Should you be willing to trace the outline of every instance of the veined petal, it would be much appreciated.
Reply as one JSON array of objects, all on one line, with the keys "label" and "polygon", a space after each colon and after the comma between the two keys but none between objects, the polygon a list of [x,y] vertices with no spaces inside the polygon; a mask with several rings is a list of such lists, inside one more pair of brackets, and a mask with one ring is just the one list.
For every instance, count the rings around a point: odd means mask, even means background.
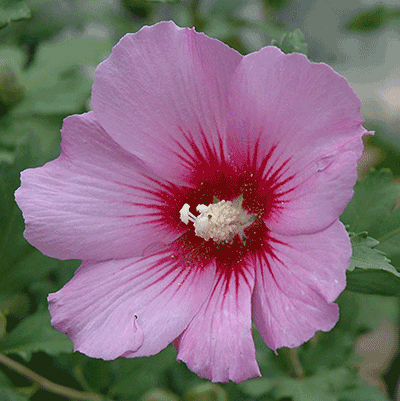
[{"label": "veined petal", "polygon": [[220,138],[225,130],[227,107],[227,93],[231,77],[242,56],[221,42],[187,28],[179,28],[171,21],[142,28],[138,33],[125,35],[114,48],[110,57],[98,66],[92,94],[92,102],[96,117],[113,139],[126,149],[139,157],[161,176],[171,181],[182,182],[183,176],[191,173],[193,159],[198,160],[197,149],[204,156],[209,150],[209,146],[219,153],[221,144]]},{"label": "veined petal", "polygon": [[177,359],[185,362],[189,368],[201,377],[209,379],[215,382],[226,382],[230,380],[237,382],[241,382],[253,377],[261,375],[255,357],[255,349],[252,334],[251,309],[251,295],[254,283],[254,272],[244,270],[239,274],[232,274],[229,279],[223,274],[216,276],[216,281],[211,295],[196,315],[180,338],[177,345],[178,353]]},{"label": "veined petal", "polygon": [[25,236],[31,244],[47,255],[61,259],[72,258],[98,260],[146,255],[151,247],[153,252],[164,244],[172,241],[180,235],[179,229],[172,223],[167,225],[163,216],[165,188],[165,183],[153,173],[136,157],[131,155],[114,142],[99,125],[92,112],[82,115],[75,115],[65,119],[62,131],[62,151],[60,157],[40,168],[24,170],[21,175],[22,186],[16,191],[16,199],[24,215],[26,226]]},{"label": "veined petal", "polygon": [[317,160],[310,169],[300,170],[296,177],[277,188],[277,204],[265,221],[268,228],[277,233],[288,235],[311,234],[329,227],[333,222],[337,221],[353,194],[353,187],[357,178],[357,155],[350,151]]},{"label": "veined petal", "polygon": [[182,268],[172,256],[171,252],[165,251],[148,257],[98,262],[84,262],[75,275],[60,291],[49,295],[49,308],[52,318],[52,325],[58,330],[68,335],[74,343],[74,349],[92,357],[108,360],[123,356],[128,357],[152,355],[158,353],[176,338],[186,327],[210,293],[214,277],[215,267],[211,265],[204,269],[191,268]]},{"label": "veined petal", "polygon": [[339,318],[338,306],[332,303],[345,287],[346,279],[345,272],[351,256],[351,246],[346,232],[342,224],[338,221],[327,229],[317,234],[298,236],[281,236],[273,233],[273,240],[274,256],[258,257],[256,271],[256,281],[253,297],[253,314],[256,325],[266,344],[274,350],[281,347],[296,347],[311,338],[317,330],[330,331]]},{"label": "veined petal", "polygon": [[[360,112],[360,102],[346,80],[326,65],[309,62],[304,55],[296,54],[285,55],[278,49],[271,46],[244,57],[234,74],[230,88],[227,136],[229,155],[238,165],[251,164],[257,169],[262,169],[265,181],[274,188],[276,201],[280,205],[275,214],[271,215],[271,226],[266,222],[271,229],[287,234],[311,233],[324,229],[337,219],[352,195],[352,189],[356,179],[354,167],[362,152],[361,136],[366,133],[362,126],[363,118]],[[348,152],[345,158],[346,165],[341,168],[340,188],[335,195],[330,187],[332,180],[317,179],[317,174],[335,163],[342,163],[341,157]],[[310,213],[302,214],[305,209],[314,209],[316,217],[313,221]],[[320,199],[320,194],[330,193],[330,201]],[[307,180],[319,182],[311,190]],[[291,205],[291,201],[296,198],[297,203]],[[299,205],[302,210],[296,214]]]}]

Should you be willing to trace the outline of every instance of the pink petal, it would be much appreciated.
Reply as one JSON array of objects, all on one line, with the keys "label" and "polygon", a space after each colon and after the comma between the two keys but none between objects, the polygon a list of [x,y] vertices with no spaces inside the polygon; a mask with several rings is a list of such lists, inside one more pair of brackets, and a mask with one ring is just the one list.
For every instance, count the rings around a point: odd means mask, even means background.
[{"label": "pink petal", "polygon": [[212,287],[215,269],[212,265],[205,270],[181,267],[169,252],[161,252],[148,257],[100,262],[84,262],[73,278],[60,291],[49,295],[49,308],[52,318],[52,325],[58,330],[68,335],[74,343],[74,349],[92,357],[108,360],[123,356],[129,357],[154,355],[174,340],[185,328],[208,296]]},{"label": "pink petal", "polygon": [[184,172],[189,173],[192,168],[192,159],[199,159],[193,147],[198,147],[203,157],[207,152],[207,146],[215,147],[216,153],[220,152],[220,136],[225,130],[227,107],[227,92],[231,77],[242,56],[221,42],[187,28],[179,28],[171,21],[144,28],[134,34],[127,34],[114,48],[110,57],[98,66],[92,96],[92,102],[96,117],[109,134],[122,146],[145,161],[150,167],[162,177],[180,182]]},{"label": "pink petal", "polygon": [[281,347],[296,347],[311,338],[317,330],[327,331],[331,330],[339,318],[338,306],[332,303],[345,287],[346,281],[345,273],[351,256],[351,246],[346,232],[342,224],[338,221],[330,227],[317,234],[289,237],[271,233],[275,257],[267,257],[259,258],[256,270],[256,282],[253,301],[253,316],[257,327],[267,345],[274,350]]},{"label": "pink petal", "polygon": [[266,220],[266,225],[274,232],[287,235],[293,235],[314,233],[324,229],[337,220],[350,200],[353,194],[353,187],[357,178],[357,158],[355,152],[347,152],[334,156],[320,159],[307,171],[300,171],[292,181],[281,187],[282,194],[279,198],[280,204]]},{"label": "pink petal", "polygon": [[252,334],[251,309],[251,295],[254,283],[254,272],[244,271],[243,274],[232,275],[229,280],[222,275],[216,278],[216,282],[211,296],[203,305],[180,338],[177,345],[178,351],[177,359],[185,362],[189,368],[201,377],[209,379],[215,382],[226,382],[230,380],[237,382],[241,382],[253,377],[260,375],[255,356],[255,349]]},{"label": "pink petal", "polygon": [[[257,164],[277,187],[276,191],[280,207],[267,223],[270,228],[281,233],[292,234],[316,232],[327,227],[337,219],[352,195],[352,187],[356,181],[355,164],[362,152],[361,136],[366,133],[361,125],[363,118],[360,112],[360,102],[346,80],[324,64],[310,63],[304,55],[296,54],[285,55],[276,47],[266,47],[243,58],[233,77],[230,91],[227,135],[229,152],[240,165],[250,158],[257,160]],[[342,176],[333,187],[329,175],[339,174],[339,168]],[[325,193],[329,193],[329,197],[320,197]]]},{"label": "pink petal", "polygon": [[143,164],[138,158],[129,154],[113,141],[98,124],[92,113],[72,116],[65,119],[62,131],[62,152],[59,158],[40,168],[26,170],[21,174],[22,186],[16,191],[16,200],[23,211],[26,224],[25,235],[29,242],[47,255],[63,259],[71,258],[99,260],[144,255],[150,248],[154,251],[164,243],[169,243],[180,235],[179,229],[172,230],[169,224],[160,224],[160,214],[165,202],[158,194],[162,194],[162,183]]}]

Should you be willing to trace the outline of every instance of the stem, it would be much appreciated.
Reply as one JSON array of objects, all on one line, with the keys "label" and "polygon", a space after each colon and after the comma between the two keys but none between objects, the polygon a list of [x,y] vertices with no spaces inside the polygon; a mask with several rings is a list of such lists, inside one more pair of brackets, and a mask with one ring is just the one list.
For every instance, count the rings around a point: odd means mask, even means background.
[{"label": "stem", "polygon": [[9,368],[13,370],[26,377],[37,384],[42,388],[48,391],[59,395],[64,396],[70,399],[82,400],[99,401],[104,401],[104,398],[100,395],[91,393],[87,393],[83,392],[60,385],[50,381],[43,377],[21,364],[1,353],[0,354],[0,363],[2,363]]},{"label": "stem", "polygon": [[298,350],[296,348],[292,349],[289,349],[289,357],[293,370],[294,373],[297,378],[302,378],[305,376],[304,371],[299,358],[298,354]]},{"label": "stem", "polygon": [[311,347],[315,347],[318,343],[319,338],[321,334],[320,330],[319,332],[318,330],[313,337],[309,340],[309,342],[311,346]]},{"label": "stem", "polygon": [[285,362],[288,366],[293,376],[294,377],[298,379],[304,378],[305,374],[298,355],[298,349],[296,348],[291,349],[289,348],[283,348],[279,350],[279,352],[284,358]]}]

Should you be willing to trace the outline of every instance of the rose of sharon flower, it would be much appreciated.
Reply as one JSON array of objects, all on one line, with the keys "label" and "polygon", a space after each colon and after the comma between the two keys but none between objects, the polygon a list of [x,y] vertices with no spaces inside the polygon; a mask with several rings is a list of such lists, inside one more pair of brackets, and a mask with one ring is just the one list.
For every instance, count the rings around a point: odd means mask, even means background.
[{"label": "rose of sharon flower", "polygon": [[106,60],[98,66],[92,93],[93,112],[66,117],[62,130],[61,156],[41,167],[24,171],[16,199],[24,214],[27,240],[47,255],[61,259],[83,259],[82,264],[70,282],[48,298],[53,327],[71,337],[75,349],[92,357],[106,359],[154,355],[173,342],[177,350],[177,357],[199,376],[216,381],[243,381],[259,374],[252,334],[252,318],[269,348],[296,347],[311,338],[317,330],[330,331],[339,318],[338,307],[333,302],[345,287],[345,273],[351,254],[350,240],[338,218],[351,196],[356,177],[356,165],[362,151],[363,119],[360,113],[360,102],[346,81],[327,65],[311,63],[301,54],[284,55],[277,47],[267,47],[244,57],[224,44],[191,29],[179,28],[172,22],[163,22],[123,37]]}]

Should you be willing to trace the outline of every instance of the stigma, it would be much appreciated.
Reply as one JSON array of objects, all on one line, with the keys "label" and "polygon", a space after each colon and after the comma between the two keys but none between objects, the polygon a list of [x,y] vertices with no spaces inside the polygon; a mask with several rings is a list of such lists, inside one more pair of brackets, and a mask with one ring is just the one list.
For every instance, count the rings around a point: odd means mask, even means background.
[{"label": "stigma", "polygon": [[233,201],[228,201],[222,200],[207,206],[202,204],[197,205],[196,209],[199,214],[197,217],[189,211],[190,207],[188,204],[184,204],[180,211],[180,220],[186,224],[188,224],[190,220],[194,225],[196,235],[207,241],[211,239],[219,244],[224,243],[231,242],[237,234],[243,241],[245,238],[244,230],[250,226],[254,221],[255,217],[242,208],[243,197],[241,196]]}]

